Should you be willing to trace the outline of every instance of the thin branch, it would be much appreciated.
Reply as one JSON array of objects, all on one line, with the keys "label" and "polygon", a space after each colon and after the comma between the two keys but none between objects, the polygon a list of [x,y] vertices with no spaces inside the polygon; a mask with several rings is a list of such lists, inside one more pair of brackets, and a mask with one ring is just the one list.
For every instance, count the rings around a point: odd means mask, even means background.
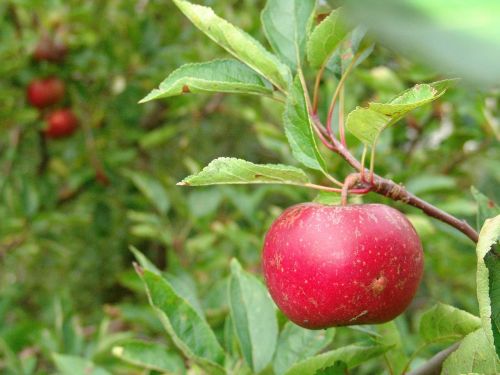
[{"label": "thin branch", "polygon": [[38,172],[37,170],[38,175],[43,175],[45,172],[47,168],[49,161],[50,157],[49,155],[46,137],[44,132],[39,130],[38,134],[39,144],[39,148],[40,160],[38,166]]},{"label": "thin branch", "polygon": [[339,96],[339,137],[341,142],[344,147],[347,147],[345,136],[344,119],[344,88],[341,88]]},{"label": "thin branch", "polygon": [[345,82],[351,71],[354,67],[356,62],[360,55],[359,51],[353,58],[350,63],[346,70],[342,76],[337,86],[331,101],[327,115],[326,128],[330,137],[333,137],[332,124],[333,112],[338,98],[341,90]]},{"label": "thin branch", "polygon": [[441,351],[434,356],[423,365],[415,370],[408,373],[408,375],[439,375],[441,372],[442,366],[447,357],[459,347],[460,343],[459,341],[451,346]]},{"label": "thin branch", "polygon": [[313,92],[313,98],[312,109],[314,114],[318,113],[317,112],[319,99],[319,88],[324,71],[326,67],[326,63],[321,66],[321,67],[318,72],[315,79],[314,91]]},{"label": "thin branch", "polygon": [[[455,228],[464,234],[476,243],[478,240],[478,232],[466,222],[453,216],[425,201],[409,192],[400,184],[398,184],[391,180],[379,176],[374,173],[373,178],[373,182],[370,180],[371,191],[389,198],[395,201],[400,201],[417,208],[429,216],[437,219]],[[335,139],[332,140],[337,153],[350,165],[357,171],[362,170],[362,164],[352,155],[348,149]]]}]

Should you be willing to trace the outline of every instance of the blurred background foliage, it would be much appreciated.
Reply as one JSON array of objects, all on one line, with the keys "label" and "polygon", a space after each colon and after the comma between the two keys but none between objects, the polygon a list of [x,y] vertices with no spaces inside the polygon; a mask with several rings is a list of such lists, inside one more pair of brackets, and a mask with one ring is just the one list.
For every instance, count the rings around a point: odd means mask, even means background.
[{"label": "blurred background foliage", "polygon": [[[218,156],[236,156],[256,163],[279,162],[294,164],[281,127],[281,106],[267,99],[247,96],[188,95],[138,106],[137,102],[180,64],[227,56],[223,51],[196,30],[168,0],[87,1],[35,0],[12,0],[0,2],[0,212],[0,372],[8,374],[54,373],[54,353],[85,357],[114,373],[141,373],[112,358],[110,346],[126,338],[155,338],[165,343],[165,336],[147,304],[144,292],[131,266],[133,257],[127,247],[132,244],[180,281],[203,307],[211,324],[222,332],[226,310],[225,283],[231,257],[237,257],[246,269],[260,275],[260,251],[264,232],[281,210],[295,203],[314,199],[315,193],[298,188],[268,186],[260,187],[182,188],[174,184]],[[377,173],[405,184],[410,191],[451,213],[475,223],[476,207],[469,188],[473,185],[496,201],[500,201],[497,92],[480,92],[461,83],[433,105],[417,111],[382,134],[377,155]],[[426,254],[425,277],[412,308],[395,322],[407,337],[404,350],[411,352],[417,344],[415,329],[420,313],[439,300],[477,314],[475,291],[475,253],[469,240],[460,233],[404,205],[390,202],[408,215],[422,237]],[[429,66],[417,64],[379,45],[347,82],[346,105],[349,110],[370,100],[386,100],[415,83],[438,80],[441,76]],[[26,103],[25,90],[31,79],[55,75],[65,80],[68,92],[64,104],[73,108],[80,120],[79,131],[69,139],[42,141],[43,119]],[[259,16],[264,0],[205,0],[217,13],[264,42]],[[34,63],[32,53],[42,34],[58,34],[68,46],[68,55],[62,64]],[[331,169],[341,179],[350,170],[337,156],[326,156]],[[337,331],[336,344],[347,343],[364,333],[345,327]],[[323,88],[322,105],[326,107],[337,81],[329,74]],[[352,136],[347,142],[359,156],[362,148]],[[362,199],[368,203],[384,200],[370,194]],[[381,371],[367,364],[359,372]]]}]

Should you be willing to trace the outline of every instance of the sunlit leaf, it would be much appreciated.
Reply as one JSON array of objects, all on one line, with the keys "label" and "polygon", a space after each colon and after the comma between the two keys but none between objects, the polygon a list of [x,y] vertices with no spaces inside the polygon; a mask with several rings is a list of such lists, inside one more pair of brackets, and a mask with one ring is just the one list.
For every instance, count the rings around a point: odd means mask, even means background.
[{"label": "sunlit leaf", "polygon": [[332,11],[318,26],[316,26],[311,34],[307,44],[307,56],[309,62],[313,68],[319,68],[325,64],[348,33],[348,29],[342,20],[343,15],[340,9]]},{"label": "sunlit leaf", "polygon": [[258,183],[285,184],[299,185],[308,183],[308,176],[300,169],[295,167],[278,164],[255,164],[241,159],[233,158],[218,158],[213,161],[199,173],[187,177],[178,184],[180,185],[195,186],[199,186],[219,184],[254,184]]},{"label": "sunlit leaf", "polygon": [[381,132],[390,125],[394,124],[407,114],[413,110],[437,99],[445,93],[447,88],[455,82],[455,80],[446,80],[428,84],[419,84],[410,89],[406,90],[388,103],[369,103],[368,108],[364,108],[358,107],[349,114],[346,121],[346,127],[351,133],[368,146],[372,147],[376,142]]},{"label": "sunlit leaf", "polygon": [[285,91],[291,80],[291,74],[289,68],[284,64],[274,55],[268,51],[256,40],[248,34],[215,14],[211,8],[195,4],[182,0],[174,0],[174,2],[179,8],[191,21],[196,26],[209,37],[237,58],[265,77],[276,86]]},{"label": "sunlit leaf", "polygon": [[139,103],[143,103],[151,100],[189,93],[218,92],[252,94],[270,94],[273,90],[271,85],[253,70],[241,62],[234,60],[227,59],[201,63],[184,65],[173,72],[160,84],[159,88],[152,91],[143,99]]},{"label": "sunlit leaf", "polygon": [[500,236],[500,214],[494,218],[487,219],[481,230],[476,250],[478,263],[477,268],[477,295],[479,304],[480,314],[486,336],[491,345],[493,345],[498,356],[500,356],[500,250],[498,245]]},{"label": "sunlit leaf", "polygon": [[500,371],[500,362],[496,356],[494,351],[489,342],[483,329],[478,330],[466,336],[461,342],[459,348],[452,353],[444,362],[441,374],[445,375],[466,374],[498,374]]}]

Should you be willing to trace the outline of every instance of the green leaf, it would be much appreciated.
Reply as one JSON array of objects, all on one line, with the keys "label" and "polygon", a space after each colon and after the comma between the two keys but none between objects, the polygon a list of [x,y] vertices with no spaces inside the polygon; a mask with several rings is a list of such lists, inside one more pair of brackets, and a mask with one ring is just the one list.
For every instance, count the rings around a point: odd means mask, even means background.
[{"label": "green leaf", "polygon": [[408,341],[405,332],[401,332],[401,325],[398,325],[398,319],[382,324],[380,324],[374,327],[378,335],[374,337],[374,340],[381,345],[392,347],[385,355],[385,357],[392,370],[392,374],[402,374],[410,358],[407,356],[404,344]]},{"label": "green leaf", "polygon": [[185,374],[185,367],[182,359],[179,355],[167,351],[167,348],[159,344],[151,342],[147,342],[139,340],[130,340],[122,343],[118,346],[113,347],[112,354],[126,362],[148,369],[153,370],[178,374]]},{"label": "green leaf", "polygon": [[[366,32],[366,28],[362,26],[358,26],[352,30],[346,43],[341,43],[326,63],[326,69],[333,73],[337,79],[340,79],[350,65],[354,63],[351,69],[353,69],[359,65],[373,52],[375,45],[371,40],[365,38]],[[353,63],[353,59],[356,55],[356,61]]]},{"label": "green leaf", "polygon": [[284,114],[284,120],[285,132],[294,157],[305,166],[314,169],[324,171],[326,170],[325,162],[319,152],[314,136],[310,117],[308,111],[304,94],[304,89],[300,81],[299,77],[296,77],[286,102]]},{"label": "green leaf", "polygon": [[341,361],[337,361],[332,365],[317,371],[314,375],[344,375],[348,373],[348,368],[346,364]]},{"label": "green leaf", "polygon": [[316,26],[311,34],[307,44],[307,56],[312,68],[319,68],[328,62],[333,53],[345,37],[348,32],[348,28],[342,23],[342,14],[341,9],[336,9],[329,14],[318,26]]},{"label": "green leaf", "polygon": [[498,356],[500,356],[500,252],[498,244],[500,236],[500,214],[494,218],[486,220],[480,232],[476,250],[478,263],[477,268],[477,294],[481,319],[486,336],[489,342],[493,345]]},{"label": "green leaf", "polygon": [[326,205],[337,205],[341,204],[341,198],[340,194],[336,193],[321,191],[320,191],[313,200],[313,202],[314,202]]},{"label": "green leaf", "polygon": [[272,83],[283,91],[286,91],[291,79],[291,74],[289,68],[284,64],[274,55],[268,51],[256,40],[246,33],[215,14],[211,8],[194,4],[183,0],[173,0],[178,7],[189,19],[196,26],[210,38],[234,56],[268,79]]},{"label": "green leaf", "polygon": [[321,330],[309,330],[298,326],[288,321],[284,327],[279,337],[278,344],[273,362],[273,369],[276,375],[284,374],[292,365],[298,362],[314,355],[321,351],[331,343],[335,334],[335,329]]},{"label": "green leaf", "polygon": [[152,91],[143,99],[139,103],[143,103],[151,100],[189,93],[217,92],[234,93],[253,94],[257,95],[264,94],[270,94],[273,90],[270,84],[253,70],[244,64],[238,61],[229,59],[201,63],[184,65],[173,72],[160,84],[159,88]]},{"label": "green leaf", "polygon": [[[307,35],[309,34],[312,23],[316,2],[315,0],[268,0],[261,14],[262,24],[268,40],[274,50],[281,58],[285,62],[295,71],[302,61],[305,54]],[[298,57],[301,61],[296,61]]]},{"label": "green leaf", "polygon": [[358,365],[382,354],[386,352],[389,348],[384,346],[371,346],[349,345],[306,359],[295,364],[284,374],[289,375],[314,375],[317,371],[333,365],[338,361],[344,362],[348,368],[352,368]]},{"label": "green leaf", "polygon": [[368,108],[357,107],[356,109],[349,113],[346,122],[346,127],[355,137],[368,146],[372,146],[377,139],[379,135],[391,122],[391,118]]},{"label": "green leaf", "polygon": [[139,263],[141,267],[149,271],[158,275],[161,275],[162,273],[144,254],[135,247],[133,246],[128,247],[133,254],[136,259]]},{"label": "green leaf", "polygon": [[69,355],[54,353],[53,356],[54,362],[59,372],[64,375],[111,375],[111,373],[102,368],[97,366],[91,361],[87,359],[81,357]]},{"label": "green leaf", "polygon": [[477,210],[477,222],[476,220],[478,231],[481,227],[486,219],[495,217],[500,214],[500,208],[493,200],[489,198],[474,187],[472,185],[471,191],[476,201],[478,209]]},{"label": "green leaf", "polygon": [[154,206],[160,214],[166,214],[170,207],[170,200],[167,193],[164,188],[162,184],[157,180],[151,177],[138,173],[130,171],[125,171],[124,173],[127,177],[131,179],[134,184],[141,192]]},{"label": "green leaf", "polygon": [[479,329],[474,332],[466,336],[460,344],[459,348],[450,355],[444,362],[441,374],[444,375],[467,374],[473,373],[480,374],[490,374],[492,375],[500,373],[500,363],[496,357],[495,353],[490,344],[483,329]]},{"label": "green leaf", "polygon": [[428,310],[422,315],[420,323],[420,335],[426,342],[447,341],[457,341],[481,327],[481,319],[467,312],[446,304],[439,303]]},{"label": "green leaf", "polygon": [[200,316],[203,316],[203,310],[197,295],[196,289],[196,285],[187,273],[181,274],[173,274],[160,271],[148,258],[137,249],[131,245],[130,249],[141,266],[143,268],[157,275],[162,276],[167,280],[178,295],[183,298],[197,311]]},{"label": "green leaf", "polygon": [[460,0],[434,1],[372,0],[370,1],[347,1],[345,6],[357,23],[364,24],[370,28],[370,32],[391,48],[417,60],[427,63],[434,71],[438,69],[444,73],[452,72],[473,82],[489,87],[495,87],[500,81],[500,48],[500,30],[498,26],[499,2],[488,0],[478,0],[471,2]]},{"label": "green leaf", "polygon": [[177,294],[171,284],[166,280],[160,276],[147,270],[139,270],[139,273],[146,287],[149,301],[159,317],[163,325],[175,344],[187,357],[192,359],[212,374],[226,374],[222,367],[225,358],[225,354],[216,338],[214,333],[205,320],[186,300]]},{"label": "green leaf", "polygon": [[406,90],[394,99],[388,103],[370,103],[369,108],[379,113],[389,116],[396,121],[414,109],[434,101],[445,93],[446,89],[443,89],[439,91],[430,84],[418,84],[411,88]]},{"label": "green leaf", "polygon": [[194,175],[188,176],[177,185],[200,186],[219,184],[255,184],[257,183],[303,185],[309,182],[307,175],[300,169],[295,167],[278,164],[256,164],[240,159],[223,157],[214,160],[200,172]]},{"label": "green leaf", "polygon": [[253,371],[257,373],[261,371],[268,365],[272,358],[275,350],[278,333],[278,327],[274,305],[269,296],[266,288],[256,277],[242,270],[241,266],[235,258],[231,262],[231,276],[228,289],[229,293],[229,301],[231,316],[237,337],[244,359]]},{"label": "green leaf", "polygon": [[449,86],[455,82],[455,80],[445,80],[429,84],[422,84],[416,85],[412,88],[405,91],[388,103],[370,103],[368,108],[364,108],[358,107],[348,115],[346,122],[347,129],[358,139],[368,146],[374,146],[380,134],[384,129],[398,121],[408,113],[414,109],[429,103],[435,100],[444,94]]}]

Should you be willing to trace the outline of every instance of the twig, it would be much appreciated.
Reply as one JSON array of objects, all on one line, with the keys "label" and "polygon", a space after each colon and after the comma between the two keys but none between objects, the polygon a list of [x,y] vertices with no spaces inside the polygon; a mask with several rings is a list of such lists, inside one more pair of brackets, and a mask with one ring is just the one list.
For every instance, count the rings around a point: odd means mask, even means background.
[{"label": "twig", "polygon": [[[391,180],[381,177],[374,173],[373,176],[373,181],[369,181],[372,186],[371,191],[389,198],[395,201],[401,201],[407,204],[418,208],[426,214],[443,222],[455,228],[463,233],[474,242],[478,242],[478,234],[474,228],[469,225],[466,221],[457,218],[434,206],[409,192],[400,184],[398,184]],[[332,140],[337,152],[350,165],[359,172],[363,168],[360,162],[352,155],[348,149],[335,139]]]},{"label": "twig", "polygon": [[339,127],[339,137],[341,142],[344,147],[347,147],[345,136],[344,115],[344,88],[341,88],[339,96],[339,117],[338,121]]},{"label": "twig", "polygon": [[40,161],[38,167],[38,175],[43,175],[45,172],[47,168],[50,156],[49,156],[47,143],[45,135],[43,131],[39,131],[38,133],[39,143]]},{"label": "twig", "polygon": [[441,373],[442,365],[448,356],[459,347],[460,343],[459,341],[451,346],[441,351],[434,356],[423,365],[415,370],[408,373],[407,375],[438,375]]},{"label": "twig", "polygon": [[333,137],[332,125],[333,113],[335,106],[341,90],[345,82],[351,71],[354,67],[356,62],[360,55],[359,51],[353,58],[350,63],[346,70],[342,76],[337,86],[331,101],[328,112],[327,116],[326,127],[328,134]]}]

